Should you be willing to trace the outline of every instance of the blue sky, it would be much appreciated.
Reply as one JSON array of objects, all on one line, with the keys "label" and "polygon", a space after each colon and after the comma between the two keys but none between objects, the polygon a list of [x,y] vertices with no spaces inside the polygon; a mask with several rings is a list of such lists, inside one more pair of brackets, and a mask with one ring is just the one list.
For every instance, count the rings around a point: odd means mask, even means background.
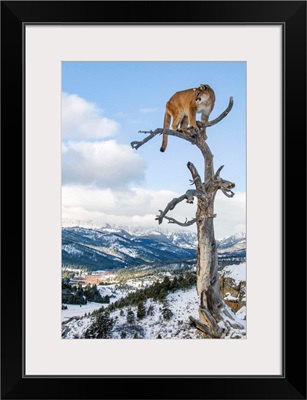
[{"label": "blue sky", "polygon": [[[128,213],[133,214],[133,203],[141,219],[142,210],[141,203],[137,202],[136,190],[141,198],[141,190],[161,198],[160,209],[165,207],[166,196],[159,196],[162,191],[181,194],[190,188],[189,184],[190,174],[186,166],[187,161],[193,161],[201,174],[203,169],[203,160],[197,148],[189,143],[171,136],[165,153],[160,152],[162,137],[158,136],[137,150],[128,149],[131,141],[140,140],[145,136],[138,130],[148,130],[162,127],[165,108],[165,104],[176,91],[196,87],[200,84],[208,84],[215,90],[216,100],[210,119],[215,119],[227,106],[231,95],[234,99],[234,106],[229,115],[217,125],[207,129],[208,143],[214,155],[214,165],[216,170],[223,163],[222,177],[235,182],[237,194],[244,195],[246,187],[246,64],[242,62],[62,62],[63,118],[62,134],[63,146],[63,159],[62,163],[64,196],[63,195],[66,217],[78,214],[77,199],[79,192],[80,198],[79,211],[85,210],[85,216],[100,217],[105,213],[102,206],[95,211],[95,206],[85,202],[83,190],[112,192],[113,198],[122,199],[118,193],[133,194],[134,201],[131,205]],[[149,216],[150,212],[147,207],[144,215]],[[244,226],[241,216],[238,226]],[[116,219],[114,214],[110,214],[110,218]],[[147,196],[146,205],[150,200]]]}]

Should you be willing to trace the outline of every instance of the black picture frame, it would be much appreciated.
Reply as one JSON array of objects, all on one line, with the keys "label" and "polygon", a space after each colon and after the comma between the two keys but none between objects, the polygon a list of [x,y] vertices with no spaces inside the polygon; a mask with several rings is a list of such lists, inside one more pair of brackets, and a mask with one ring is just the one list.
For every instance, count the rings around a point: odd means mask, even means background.
[{"label": "black picture frame", "polygon": [[[168,2],[144,1],[137,2],[95,1],[1,1],[1,90],[2,94],[1,117],[2,194],[1,199],[2,232],[1,271],[1,395],[3,399],[257,399],[306,399],[306,229],[306,21],[306,1],[300,1],[189,1]],[[283,372],[281,376],[132,376],[96,377],[62,376],[24,376],[24,305],[25,235],[24,212],[25,208],[24,111],[24,46],[23,35],[25,24],[57,24],[67,24],[203,24],[282,24],[284,37],[283,94],[284,117],[283,126],[283,327]],[[303,227],[303,234],[299,232],[298,227]]]}]

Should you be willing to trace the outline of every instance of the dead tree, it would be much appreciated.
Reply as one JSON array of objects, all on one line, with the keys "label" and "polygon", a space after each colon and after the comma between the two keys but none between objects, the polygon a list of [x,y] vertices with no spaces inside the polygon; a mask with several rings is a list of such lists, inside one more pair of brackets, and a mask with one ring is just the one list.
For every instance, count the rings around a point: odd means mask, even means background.
[{"label": "dead tree", "polygon": [[[228,197],[235,196],[231,189],[235,188],[235,183],[222,179],[220,175],[223,165],[214,172],[213,155],[209,147],[206,142],[207,137],[206,132],[206,128],[213,126],[222,120],[230,111],[233,105],[233,99],[230,97],[229,105],[219,117],[206,123],[196,122],[199,129],[197,134],[189,136],[184,133],[167,129],[159,128],[153,131],[139,131],[150,135],[141,141],[130,142],[133,149],[137,149],[157,135],[163,133],[181,138],[190,142],[199,148],[204,158],[204,176],[203,180],[192,162],[188,162],[187,166],[192,176],[191,183],[196,188],[188,190],[181,196],[170,201],[164,210],[159,210],[156,220],[161,224],[164,219],[171,223],[177,224],[181,226],[189,226],[195,223],[197,224],[198,243],[196,273],[197,271],[197,291],[199,299],[199,319],[190,316],[191,324],[204,333],[206,337],[217,338],[223,337],[227,332],[231,326],[235,328],[243,328],[234,319],[230,309],[226,305],[221,297],[219,280],[218,275],[218,259],[217,246],[215,238],[213,221],[216,216],[214,212],[214,202],[217,191],[220,190]],[[180,202],[185,201],[189,203],[193,203],[195,196],[197,199],[197,209],[195,218],[181,222],[167,215],[169,211],[173,210]]]}]

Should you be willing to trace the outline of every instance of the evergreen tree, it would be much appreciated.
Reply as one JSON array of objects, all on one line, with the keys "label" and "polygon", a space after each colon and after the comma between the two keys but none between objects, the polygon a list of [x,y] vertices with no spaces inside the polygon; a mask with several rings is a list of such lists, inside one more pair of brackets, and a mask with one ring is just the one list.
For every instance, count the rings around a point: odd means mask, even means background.
[{"label": "evergreen tree", "polygon": [[130,308],[127,313],[127,323],[130,324],[130,325],[135,323],[135,315],[134,313]]},{"label": "evergreen tree", "polygon": [[96,319],[94,323],[88,328],[84,335],[85,338],[94,339],[104,338],[108,338],[114,325],[114,321],[107,312],[103,312],[96,315]]},{"label": "evergreen tree", "polygon": [[127,336],[126,332],[123,330],[122,330],[120,335],[121,339],[125,339]]},{"label": "evergreen tree", "polygon": [[175,276],[171,284],[171,290],[173,291],[177,289],[178,289],[179,285],[177,276]]},{"label": "evergreen tree", "polygon": [[148,307],[147,314],[149,316],[153,316],[154,314],[154,308],[152,304]]},{"label": "evergreen tree", "polygon": [[143,319],[145,317],[146,313],[146,311],[145,306],[143,301],[141,301],[138,303],[137,314],[137,318],[139,319]]},{"label": "evergreen tree", "polygon": [[168,305],[165,301],[162,309],[162,314],[164,319],[166,320],[170,320],[173,315],[173,314]]},{"label": "evergreen tree", "polygon": [[166,291],[167,290],[170,288],[170,284],[171,284],[170,280],[168,276],[165,276],[162,282],[163,289],[164,287]]},{"label": "evergreen tree", "polygon": [[165,288],[164,288],[160,290],[158,297],[158,299],[160,302],[164,302],[166,299],[166,297],[167,293]]}]

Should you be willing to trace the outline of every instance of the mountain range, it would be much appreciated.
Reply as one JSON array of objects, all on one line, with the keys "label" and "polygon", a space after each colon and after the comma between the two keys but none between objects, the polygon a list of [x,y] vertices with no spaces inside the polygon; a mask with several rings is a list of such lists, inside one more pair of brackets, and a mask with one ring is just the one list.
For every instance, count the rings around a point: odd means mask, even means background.
[{"label": "mountain range", "polygon": [[[181,261],[196,260],[197,236],[195,232],[181,231],[172,232],[151,228],[130,228],[114,227],[107,225],[100,228],[70,227],[62,227],[62,267],[85,268],[91,271],[116,269],[126,267],[150,264],[161,264]],[[217,242],[220,257],[245,257],[245,234],[237,234]]]}]

